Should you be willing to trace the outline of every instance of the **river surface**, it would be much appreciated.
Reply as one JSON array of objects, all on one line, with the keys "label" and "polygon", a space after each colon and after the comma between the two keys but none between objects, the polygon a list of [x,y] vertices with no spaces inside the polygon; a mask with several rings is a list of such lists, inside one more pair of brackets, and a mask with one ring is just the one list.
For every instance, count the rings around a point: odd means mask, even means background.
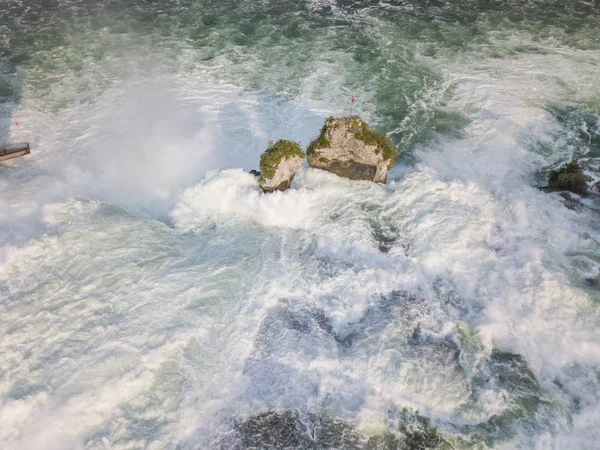
[{"label": "river surface", "polygon": [[[541,191],[549,171],[576,157],[593,179],[600,179],[600,6],[597,1],[521,0],[163,0],[1,0],[0,5],[0,143],[30,141],[32,155],[0,164],[0,447],[4,449],[238,449],[249,448],[492,449],[598,449],[600,444],[600,203],[595,195],[579,200]],[[269,140],[288,138],[308,146],[328,115],[357,113],[391,140],[401,153],[386,185],[349,181],[304,165],[288,192],[262,195],[252,174]]]}]

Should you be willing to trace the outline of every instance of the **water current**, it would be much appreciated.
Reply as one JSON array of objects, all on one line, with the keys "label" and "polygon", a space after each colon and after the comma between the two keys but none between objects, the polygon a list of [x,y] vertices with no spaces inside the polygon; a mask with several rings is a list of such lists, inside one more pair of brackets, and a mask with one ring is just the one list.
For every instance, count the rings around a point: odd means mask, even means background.
[{"label": "water current", "polygon": [[[523,0],[1,0],[0,5],[0,143],[30,141],[32,155],[0,164],[0,449],[197,449],[290,448],[450,449],[598,449],[600,440],[600,204],[596,195],[578,198],[540,191],[550,170],[577,157],[591,178],[600,179],[600,5],[597,1]],[[269,140],[293,139],[305,146],[317,136],[325,116],[356,113],[391,140],[400,153],[386,185],[352,181],[304,166],[287,192],[264,195],[251,174]]]}]

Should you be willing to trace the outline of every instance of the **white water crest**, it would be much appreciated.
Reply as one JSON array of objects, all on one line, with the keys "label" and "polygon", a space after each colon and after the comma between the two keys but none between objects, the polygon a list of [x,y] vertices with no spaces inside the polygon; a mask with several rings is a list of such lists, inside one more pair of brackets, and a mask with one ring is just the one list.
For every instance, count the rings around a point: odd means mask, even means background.
[{"label": "white water crest", "polygon": [[[583,110],[600,96],[597,81],[598,48],[572,48],[549,38],[540,43],[523,30],[507,41],[494,36],[457,54],[441,46],[434,57],[374,13],[406,8],[388,4],[350,11],[343,1],[308,1],[297,26],[273,45],[268,23],[237,36],[233,22],[202,15],[202,20],[223,34],[222,42],[211,32],[201,46],[183,38],[171,47],[152,47],[150,38],[134,52],[128,33],[113,38],[99,71],[93,42],[105,42],[107,31],[97,27],[55,51],[82,61],[82,68],[61,68],[47,90],[35,69],[25,66],[19,101],[2,103],[2,119],[11,140],[31,140],[33,155],[0,165],[0,447],[8,449],[213,448],[275,447],[276,436],[253,442],[269,430],[248,428],[252,418],[271,411],[294,411],[306,429],[317,423],[349,424],[362,448],[370,437],[391,433],[401,439],[402,409],[428,418],[440,434],[439,448],[596,448],[600,435],[600,317],[599,305],[600,237],[594,196],[576,204],[537,188],[547,168],[579,156],[594,174],[593,128],[584,151],[572,142],[579,131],[549,109],[553,101]],[[251,173],[269,140],[292,139],[308,146],[327,116],[347,112],[350,93],[357,95],[356,113],[388,132],[403,153],[385,185],[347,180],[304,166],[288,191],[263,194]],[[353,53],[344,49],[345,26],[367,28]],[[488,53],[518,45],[541,47],[534,52],[491,57]],[[364,54],[380,54],[383,48],[383,69],[361,64]],[[352,448],[350,442],[330,444],[313,437],[315,447]],[[441,113],[452,118],[453,133],[443,133]],[[89,100],[75,100],[81,84],[88,84]],[[395,114],[402,98],[409,105],[399,120]],[[404,57],[407,73],[393,73]],[[334,23],[319,29],[322,14]],[[313,41],[300,33],[313,27]],[[241,38],[258,40],[245,48]],[[422,128],[428,119],[436,131]]]}]

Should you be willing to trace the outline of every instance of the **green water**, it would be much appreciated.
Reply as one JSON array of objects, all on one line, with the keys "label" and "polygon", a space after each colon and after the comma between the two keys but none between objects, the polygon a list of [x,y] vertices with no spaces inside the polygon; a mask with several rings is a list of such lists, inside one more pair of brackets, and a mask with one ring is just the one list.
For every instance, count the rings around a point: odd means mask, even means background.
[{"label": "green water", "polygon": [[[9,0],[1,24],[6,33],[0,48],[3,58],[1,93],[5,100],[18,99],[22,90],[29,92],[39,106],[55,111],[77,102],[91,102],[115,81],[134,72],[152,72],[157,66],[176,73],[208,67],[216,78],[234,83],[252,91],[269,90],[291,100],[305,89],[305,79],[311,78],[311,90],[306,94],[344,110],[351,92],[361,99],[361,113],[375,117],[381,130],[391,133],[397,144],[409,149],[440,134],[457,137],[465,123],[460,111],[445,110],[453,88],[439,71],[449,61],[485,64],[491,59],[509,60],[534,55],[556,54],[564,49],[597,51],[598,13],[593,5],[580,2],[391,2],[284,2],[81,2],[72,5],[59,2],[24,4]],[[562,100],[597,113],[598,93],[581,98],[577,87],[558,77],[553,82],[567,94]],[[222,71],[219,63],[224,61],[227,68]]]},{"label": "green water", "polygon": [[[600,178],[600,9],[597,1],[360,1],[338,0],[112,1],[4,0],[0,7],[0,142],[30,140],[33,156],[0,167],[0,421],[0,447],[16,448],[440,448],[596,448],[600,435],[600,236],[597,195],[575,201],[539,191],[550,170],[576,157],[594,180]],[[289,193],[262,196],[245,170],[255,168],[268,139],[291,138],[307,145],[317,134],[325,116],[357,112],[377,130],[388,135],[400,154],[386,186],[346,182],[314,170],[302,169]]]}]

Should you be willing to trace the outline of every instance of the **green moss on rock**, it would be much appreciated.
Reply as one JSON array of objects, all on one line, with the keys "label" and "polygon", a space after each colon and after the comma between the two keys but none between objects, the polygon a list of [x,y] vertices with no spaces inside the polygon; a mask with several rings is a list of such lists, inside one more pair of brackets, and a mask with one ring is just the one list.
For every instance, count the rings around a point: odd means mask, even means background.
[{"label": "green moss on rock", "polygon": [[283,140],[279,140],[274,144],[270,140],[267,150],[261,155],[260,162],[260,171],[262,176],[267,179],[272,179],[275,175],[277,168],[283,159],[291,158],[296,156],[302,158],[306,157],[299,143],[293,141]]},{"label": "green moss on rock", "polygon": [[557,170],[554,170],[550,172],[548,180],[548,187],[557,190],[567,190],[579,194],[586,194],[589,188],[588,184],[591,180],[591,178],[583,173],[583,170],[576,159],[570,162],[565,164]]},{"label": "green moss on rock", "polygon": [[330,141],[326,138],[325,134],[328,128],[328,124],[332,118],[329,118],[321,129],[319,135],[316,139],[311,142],[307,149],[306,153],[310,155],[316,151],[316,149],[323,148],[330,148]]},{"label": "green moss on rock", "polygon": [[392,160],[399,154],[393,147],[389,139],[386,135],[382,135],[375,133],[361,118],[352,118],[350,129],[354,132],[356,138],[368,145],[377,146],[376,152],[378,153],[382,151],[384,160]]},{"label": "green moss on rock", "polygon": [[307,154],[309,155],[321,148],[330,148],[330,143],[326,136],[327,131],[330,129],[334,130],[345,124],[349,123],[348,129],[354,134],[355,138],[363,142],[368,145],[377,147],[376,153],[380,154],[382,151],[384,160],[391,160],[388,169],[394,164],[394,158],[399,154],[393,147],[389,139],[386,135],[381,135],[374,132],[363,120],[356,116],[353,116],[348,118],[336,119],[332,117],[327,118],[323,127],[321,128],[319,136],[307,147]]}]

